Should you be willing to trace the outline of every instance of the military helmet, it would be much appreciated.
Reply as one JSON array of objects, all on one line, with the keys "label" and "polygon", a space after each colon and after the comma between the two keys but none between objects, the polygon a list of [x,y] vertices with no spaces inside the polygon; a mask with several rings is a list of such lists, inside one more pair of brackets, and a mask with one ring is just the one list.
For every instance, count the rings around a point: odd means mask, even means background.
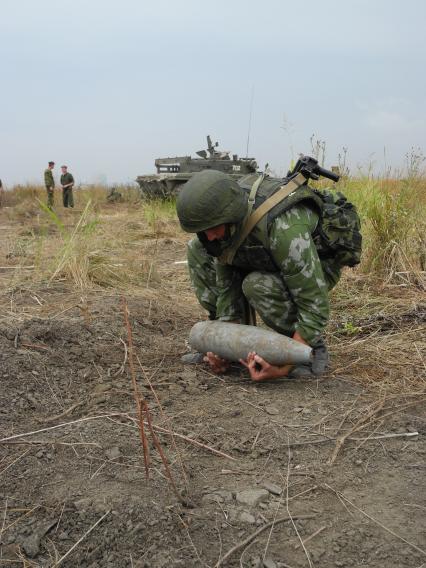
[{"label": "military helmet", "polygon": [[185,232],[198,233],[222,224],[236,224],[241,222],[246,215],[248,206],[246,193],[230,176],[222,172],[214,170],[205,170],[193,175],[183,187],[177,198],[177,213],[181,226]]}]

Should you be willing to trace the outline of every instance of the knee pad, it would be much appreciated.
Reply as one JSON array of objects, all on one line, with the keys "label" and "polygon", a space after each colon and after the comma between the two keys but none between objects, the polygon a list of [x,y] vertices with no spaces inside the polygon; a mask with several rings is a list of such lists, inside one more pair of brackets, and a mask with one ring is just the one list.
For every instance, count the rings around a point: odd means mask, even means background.
[{"label": "knee pad", "polygon": [[248,274],[244,279],[242,283],[242,288],[244,296],[248,299],[252,298],[258,295],[259,290],[264,287],[265,274],[255,271]]}]

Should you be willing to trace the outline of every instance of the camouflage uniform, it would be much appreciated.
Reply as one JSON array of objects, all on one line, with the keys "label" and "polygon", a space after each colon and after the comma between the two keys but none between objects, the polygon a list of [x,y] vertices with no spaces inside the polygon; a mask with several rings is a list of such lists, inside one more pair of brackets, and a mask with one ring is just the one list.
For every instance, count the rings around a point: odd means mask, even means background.
[{"label": "camouflage uniform", "polygon": [[[242,179],[238,183],[224,174],[211,170],[195,174],[185,185],[177,198],[177,212],[182,228],[198,235],[188,244],[188,263],[191,281],[199,302],[210,313],[210,318],[225,321],[244,320],[245,312],[244,306],[248,302],[268,326],[280,333],[291,337],[297,331],[305,341],[314,347],[322,345],[322,336],[329,317],[329,290],[338,282],[342,266],[332,257],[320,259],[314,239],[319,219],[319,209],[311,190],[303,188],[291,194],[257,224],[236,250],[232,260],[227,260],[226,254],[238,240],[238,235],[249,212],[248,197],[250,186],[244,188]],[[283,183],[279,180],[269,178],[259,186],[253,208],[254,212],[267,197],[269,189]],[[205,231],[223,224],[227,229],[223,238],[208,241]],[[303,201],[298,200],[302,194]]]},{"label": "camouflage uniform", "polygon": [[314,345],[319,342],[329,316],[328,292],[337,282],[340,276],[340,267],[334,266],[331,260],[320,260],[312,238],[318,222],[318,213],[305,204],[298,204],[278,216],[272,223],[269,235],[269,245],[266,249],[272,260],[269,270],[258,270],[245,264],[237,252],[232,265],[222,265],[219,260],[208,254],[198,237],[188,243],[188,264],[192,285],[200,303],[210,313],[210,318],[225,321],[242,320],[244,312],[244,296],[267,325],[278,332],[291,337],[296,330],[309,344]]},{"label": "camouflage uniform", "polygon": [[44,181],[47,193],[47,204],[50,209],[52,209],[54,204],[54,190],[55,184],[53,174],[51,169],[50,168],[46,168],[44,172]]},{"label": "camouflage uniform", "polygon": [[[70,207],[72,208],[74,207],[73,192],[73,185],[62,189],[63,193],[63,206],[66,208]],[[62,186],[66,185],[70,183],[74,184],[74,179],[71,173],[67,172],[61,175],[60,182]]]}]

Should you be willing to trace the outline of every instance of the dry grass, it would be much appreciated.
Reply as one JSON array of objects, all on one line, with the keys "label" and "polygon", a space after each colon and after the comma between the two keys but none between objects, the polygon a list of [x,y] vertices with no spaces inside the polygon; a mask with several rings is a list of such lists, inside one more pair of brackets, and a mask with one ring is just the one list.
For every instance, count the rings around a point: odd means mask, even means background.
[{"label": "dry grass", "polygon": [[401,295],[401,286],[385,284],[382,281],[348,271],[334,291],[332,297],[332,315],[328,329],[328,339],[333,357],[333,376],[343,374],[368,387],[383,389],[389,392],[425,392],[426,386],[426,294],[416,287],[404,287]]},{"label": "dry grass", "polygon": [[[62,284],[77,293],[101,290],[149,297],[152,305],[165,321],[173,320],[173,328],[201,314],[189,286],[185,267],[173,265],[173,260],[184,260],[187,236],[180,231],[175,214],[173,202],[142,202],[130,199],[112,205],[106,202],[105,188],[94,188],[83,195],[76,193],[77,207],[72,211],[56,207],[57,214],[50,214],[35,200],[40,196],[45,199],[44,191],[32,188],[19,188],[16,194],[24,199],[6,211],[13,230],[8,238],[5,258],[2,263],[14,268],[2,275],[5,285],[11,289],[35,290]],[[425,273],[425,228],[422,212],[426,206],[426,179],[418,173],[404,179],[378,179],[371,177],[341,180],[341,188],[358,207],[363,221],[364,253],[362,264],[355,270],[348,270],[332,295],[332,315],[328,331],[328,337],[333,357],[333,376],[340,374],[375,389],[406,393],[424,391],[426,378]]]},{"label": "dry grass", "polygon": [[[371,171],[357,177],[343,176],[337,187],[345,193],[357,206],[363,223],[364,252],[360,270],[367,274],[374,274],[387,283],[418,287],[426,291],[426,220],[423,213],[426,207],[426,177],[422,169],[424,159],[422,154],[412,152],[407,157],[407,167],[405,172],[396,172],[393,177],[373,175]],[[140,202],[138,190],[133,186],[116,187],[122,196],[121,203],[107,204],[108,187],[92,186],[74,191],[81,212],[90,200],[92,211],[99,214],[127,210],[129,214],[128,224],[130,229],[142,228],[143,237],[156,238],[179,234],[173,201],[162,201]],[[8,218],[12,221],[19,221],[31,226],[38,225],[34,230],[41,232],[52,229],[40,226],[40,202],[46,199],[44,187],[28,186],[17,186],[4,194],[3,203]],[[64,214],[60,202],[60,191],[56,191],[56,208],[60,217]],[[103,264],[103,259],[93,258],[92,265]],[[92,242],[97,250],[96,238]],[[325,179],[320,185],[326,185]]]},{"label": "dry grass", "polygon": [[[16,234],[10,235],[7,242],[6,263],[15,267],[11,284],[15,286],[21,283],[67,280],[81,290],[92,286],[116,288],[121,290],[153,283],[157,279],[154,256],[158,253],[159,239],[175,236],[177,225],[176,219],[172,218],[171,205],[163,206],[152,204],[136,205],[125,202],[112,206],[105,204],[102,213],[90,200],[77,209],[49,211],[43,203],[36,198],[31,210],[36,210],[35,214],[20,221],[24,227]],[[7,216],[15,229],[17,220],[13,213]],[[31,272],[23,267],[32,266]]]}]

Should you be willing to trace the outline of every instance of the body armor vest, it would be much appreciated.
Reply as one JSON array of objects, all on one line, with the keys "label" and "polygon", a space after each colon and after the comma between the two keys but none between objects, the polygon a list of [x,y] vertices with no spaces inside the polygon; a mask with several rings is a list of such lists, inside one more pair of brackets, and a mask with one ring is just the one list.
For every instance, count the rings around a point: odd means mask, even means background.
[{"label": "body armor vest", "polygon": [[[323,203],[320,197],[310,188],[305,183],[285,198],[268,212],[258,223],[236,251],[232,265],[250,271],[257,270],[271,272],[279,272],[279,268],[275,263],[269,249],[269,231],[274,220],[280,215],[298,203],[304,203],[313,209],[320,215]],[[266,177],[258,188],[253,208],[253,212],[283,185],[282,179]],[[252,187],[258,176],[254,174],[243,178],[237,183],[246,191],[248,196]]]}]

